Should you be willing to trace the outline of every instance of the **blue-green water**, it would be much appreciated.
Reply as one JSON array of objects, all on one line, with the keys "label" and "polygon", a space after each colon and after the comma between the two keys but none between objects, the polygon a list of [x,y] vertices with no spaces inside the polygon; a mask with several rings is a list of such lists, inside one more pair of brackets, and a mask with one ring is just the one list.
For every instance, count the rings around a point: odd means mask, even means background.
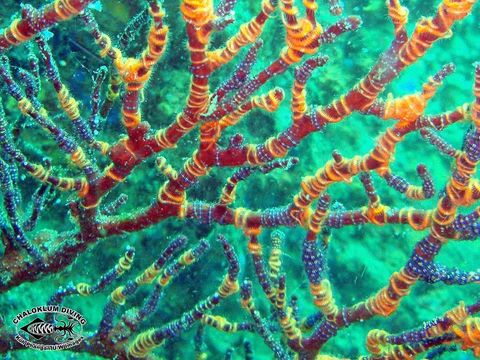
[{"label": "blue-green water", "polygon": [[[253,279],[255,304],[266,319],[270,314],[269,306],[256,280],[244,233],[233,226],[207,225],[190,220],[170,218],[145,230],[99,240],[63,271],[16,287],[0,295],[0,313],[5,331],[14,331],[11,320],[17,313],[34,306],[44,305],[59,286],[81,282],[95,283],[98,276],[114,266],[128,244],[136,248],[136,256],[131,270],[100,293],[88,297],[70,296],[63,304],[78,311],[88,320],[84,329],[86,333],[96,330],[109,295],[115,288],[134,278],[151,263],[171,239],[180,234],[186,235],[192,247],[203,237],[209,240],[212,248],[201,259],[179,275],[166,290],[155,313],[141,325],[137,332],[162,325],[175,319],[214,291],[223,277],[226,266],[221,247],[215,240],[218,234],[224,234],[238,253],[241,271],[239,279]],[[349,306],[368,297],[387,284],[390,275],[404,266],[416,243],[426,235],[427,231],[414,231],[406,225],[369,225],[334,228],[328,252],[328,274],[337,304]],[[340,123],[331,125],[303,140],[289,155],[301,159],[296,166],[288,170],[276,170],[267,175],[256,173],[238,186],[234,207],[261,209],[289,204],[299,190],[302,177],[312,175],[330,159],[332,151],[337,149],[347,158],[368,153],[378,137],[392,123],[373,116],[353,114]],[[390,44],[393,32],[383,0],[361,1],[345,0],[344,14],[361,16],[362,26],[357,31],[344,34],[332,44],[322,46],[320,52],[330,57],[328,64],[315,72],[307,87],[307,103],[324,105],[351,89],[373,65],[378,57]],[[478,3],[472,14],[453,27],[453,37],[438,41],[424,57],[404,71],[384,92],[400,96],[420,90],[423,83],[446,63],[454,62],[457,70],[448,77],[428,106],[425,113],[434,114],[450,110],[473,99],[473,62],[480,60],[478,38],[480,13]],[[462,300],[469,304],[478,300],[478,284],[464,285],[426,284],[419,282],[391,317],[374,319],[353,325],[341,331],[325,345],[321,353],[352,359],[367,354],[365,342],[367,332],[376,327],[394,333],[417,327],[449,310]],[[179,0],[164,0],[166,22],[170,29],[167,48],[144,92],[143,117],[156,129],[168,126],[184,107],[190,80],[185,24],[179,10]],[[79,20],[74,19],[50,30],[53,35],[49,41],[61,75],[73,94],[81,103],[80,111],[89,116],[92,72],[108,62],[97,57],[97,48]],[[412,201],[385,185],[384,181],[374,174],[373,179],[382,202],[392,208],[411,207],[433,210],[452,170],[452,162],[424,141],[418,133],[412,133],[398,145],[392,170],[415,184],[421,184],[415,170],[420,162],[426,164],[434,180],[437,195],[426,201]],[[225,147],[231,134],[243,134],[246,143],[260,143],[291,125],[290,92],[293,82],[293,68],[285,73],[272,79],[257,93],[263,93],[277,85],[285,90],[286,98],[274,114],[256,110],[250,113],[235,127],[227,130],[219,142]],[[45,134],[29,121],[22,120],[15,101],[3,89],[0,96],[19,147],[33,161],[41,162],[47,157],[60,175],[71,176],[75,173],[65,156]],[[287,278],[287,294],[298,296],[299,318],[315,312],[301,258],[301,247],[306,231],[300,228],[280,227],[285,234],[282,266]],[[165,179],[156,169],[153,157],[142,165],[105,199],[107,203],[123,193],[128,195],[128,201],[118,212],[127,215],[152,203]],[[228,334],[206,327],[203,348],[209,359],[223,359],[228,348],[236,348],[233,359],[243,359],[242,343],[248,339],[252,344],[255,359],[271,359],[273,354],[258,335],[247,332]],[[44,239],[49,234],[79,229],[68,212],[68,204],[76,199],[73,194],[55,191],[49,198],[36,228],[28,234],[30,239]],[[131,17],[143,8],[144,2],[101,0],[102,7],[92,10],[101,29],[115,39]],[[474,241],[452,241],[443,247],[437,259],[440,263],[473,271],[478,268],[479,245]],[[263,31],[264,44],[251,74],[259,72],[277,57],[284,44],[284,32],[278,8]],[[230,168],[215,168],[187,192],[188,201],[216,202],[226,179],[235,171]],[[327,190],[334,202],[342,204],[348,209],[357,209],[368,204],[359,179],[355,178],[351,183],[335,184]],[[169,359],[193,359],[196,325],[154,351],[159,357]],[[212,37],[211,48],[222,46],[241,24],[257,13],[261,2],[239,0],[235,8],[236,22]],[[198,145],[198,130],[194,130],[180,141],[177,148],[161,153],[173,167],[179,170]],[[85,359],[98,357],[65,351],[45,352],[18,349],[5,356],[15,359]],[[212,312],[234,321],[251,321],[246,311],[241,307],[239,294],[234,294]],[[117,102],[106,121],[99,139],[112,143],[124,134]],[[38,182],[20,169],[18,186],[22,195],[18,213],[27,214]],[[411,32],[417,19],[434,13],[439,1],[402,1],[410,10],[410,20],[407,28]],[[461,122],[442,131],[442,137],[459,150],[470,122]],[[44,78],[39,99],[52,115],[60,113],[51,84]],[[6,0],[0,6],[0,28],[5,27],[21,6],[18,2]],[[13,66],[26,66],[27,47],[23,45],[7,52]],[[122,306],[123,311],[141,304],[151,291],[152,287],[143,287]],[[230,75],[238,61],[234,61],[211,76],[212,90]],[[317,18],[325,29],[337,19],[328,13],[328,6],[320,1]],[[147,27],[143,25],[129,47],[129,55],[136,55],[142,48]],[[473,353],[458,351],[442,355],[440,359],[474,359]],[[271,229],[264,229],[259,240],[269,249]],[[66,118],[58,122],[70,131]],[[33,6],[40,6],[44,1],[32,1]],[[282,343],[280,334],[274,336]],[[105,96],[105,85],[100,93]]]}]

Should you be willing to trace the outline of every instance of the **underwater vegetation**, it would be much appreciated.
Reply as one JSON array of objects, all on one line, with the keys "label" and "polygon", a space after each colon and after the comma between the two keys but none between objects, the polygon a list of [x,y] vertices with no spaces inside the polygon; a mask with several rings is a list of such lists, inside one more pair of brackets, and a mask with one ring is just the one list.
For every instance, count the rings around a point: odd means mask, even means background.
[{"label": "underwater vegetation", "polygon": [[[450,83],[458,62],[479,54],[474,0],[443,0],[431,7],[420,1],[411,6],[419,20],[409,20],[409,11],[401,0],[362,2],[270,0],[256,1],[220,0],[117,1],[57,0],[29,5],[5,2],[0,8],[12,18],[0,18],[0,132],[0,351],[6,358],[215,359],[395,359],[480,357],[480,306],[477,238],[480,234],[480,183],[475,174],[480,157],[480,63],[469,65],[467,78]],[[87,320],[80,343],[68,349],[49,352],[26,349],[11,322],[15,315],[35,306],[55,307],[65,304],[83,314]],[[49,317],[31,322],[23,331],[32,336],[74,340],[75,321],[56,321]],[[466,21],[470,28],[459,35],[463,42],[434,53],[438,41],[454,42],[457,27]],[[368,23],[375,13],[382,13],[371,30],[358,15],[346,15],[360,5]],[[428,65],[405,80],[400,77],[426,58]],[[427,111],[435,100],[448,109]],[[362,31],[368,43],[358,45]],[[350,331],[364,326],[368,333]]]}]

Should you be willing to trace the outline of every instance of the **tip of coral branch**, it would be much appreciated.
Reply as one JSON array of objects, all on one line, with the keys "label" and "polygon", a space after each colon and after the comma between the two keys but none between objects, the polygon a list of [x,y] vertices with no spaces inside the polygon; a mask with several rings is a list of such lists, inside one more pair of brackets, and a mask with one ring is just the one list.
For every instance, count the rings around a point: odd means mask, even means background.
[{"label": "tip of coral branch", "polygon": [[271,239],[273,240],[277,239],[276,240],[280,242],[280,243],[284,241],[286,236],[285,233],[277,229],[275,229],[271,234]]},{"label": "tip of coral branch", "polygon": [[332,156],[335,162],[338,163],[342,162],[343,158],[343,157],[338,150],[333,150],[332,152]]},{"label": "tip of coral branch", "polygon": [[444,65],[442,69],[442,72],[444,72],[446,76],[452,73],[456,70],[456,67],[454,63],[449,63],[445,65]]},{"label": "tip of coral branch", "polygon": [[331,199],[330,195],[328,193],[324,193],[320,195],[319,200],[326,204],[330,203]]},{"label": "tip of coral branch", "polygon": [[362,24],[362,19],[358,16],[350,16],[345,19],[347,20],[351,27],[351,30],[357,30]]},{"label": "tip of coral branch", "polygon": [[246,295],[250,295],[252,290],[252,282],[248,279],[245,279],[241,285],[241,294],[245,296]]},{"label": "tip of coral branch", "polygon": [[423,164],[419,164],[417,167],[417,173],[420,175],[425,175],[427,171],[426,166]]},{"label": "tip of coral branch", "polygon": [[299,160],[300,159],[296,157],[292,157],[291,159],[290,157],[290,162],[293,166],[294,165],[298,164]]},{"label": "tip of coral branch", "polygon": [[330,13],[335,16],[338,16],[342,14],[343,12],[343,7],[340,1],[333,1],[330,7]]},{"label": "tip of coral branch", "polygon": [[210,245],[207,239],[201,239],[199,242],[199,246],[203,247],[208,248]]},{"label": "tip of coral branch", "polygon": [[5,55],[1,55],[0,58],[0,63],[4,66],[8,65],[9,64],[9,60],[7,56]]},{"label": "tip of coral branch", "polygon": [[449,63],[445,65],[444,64],[444,69],[449,71],[451,72],[455,71],[456,67],[454,63]]},{"label": "tip of coral branch", "polygon": [[362,182],[365,181],[369,180],[370,178],[370,176],[368,172],[361,172],[359,175],[359,177]]},{"label": "tip of coral branch", "polygon": [[180,245],[184,245],[188,242],[188,238],[184,235],[180,235],[174,240],[176,242]]},{"label": "tip of coral branch", "polygon": [[229,141],[231,147],[238,147],[242,145],[244,140],[244,138],[242,134],[238,133],[231,137]]},{"label": "tip of coral branch", "polygon": [[454,64],[455,63],[446,63],[438,73],[434,75],[434,80],[438,82],[442,82],[447,76],[454,72],[456,68]]},{"label": "tip of coral branch", "polygon": [[328,62],[329,58],[327,55],[320,55],[312,59],[313,63],[314,61],[314,67],[320,67],[324,65]]},{"label": "tip of coral branch", "polygon": [[274,90],[274,96],[277,101],[282,101],[284,99],[285,95],[285,93],[283,89],[279,87],[275,87]]},{"label": "tip of coral branch", "polygon": [[127,255],[131,257],[132,256],[133,256],[135,252],[135,248],[134,247],[129,245],[128,247],[127,245],[126,251]]},{"label": "tip of coral branch", "polygon": [[259,48],[263,46],[264,42],[262,39],[258,39],[254,42],[253,46],[258,49]]}]

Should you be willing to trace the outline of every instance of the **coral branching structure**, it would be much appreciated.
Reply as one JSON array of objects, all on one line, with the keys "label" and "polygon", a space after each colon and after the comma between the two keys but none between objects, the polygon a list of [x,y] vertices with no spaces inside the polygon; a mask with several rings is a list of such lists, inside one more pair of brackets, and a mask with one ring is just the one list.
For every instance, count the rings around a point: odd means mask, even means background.
[{"label": "coral branching structure", "polygon": [[[386,0],[385,8],[393,26],[393,40],[368,73],[350,89],[326,105],[307,104],[306,85],[315,70],[329,61],[318,50],[362,26],[359,17],[347,16],[324,28],[316,18],[317,9],[330,7],[331,15],[342,16],[342,6],[336,1],[263,0],[256,5],[258,13],[222,45],[212,48],[211,37],[234,23],[236,0],[222,0],[215,6],[212,0],[179,0],[179,13],[184,18],[191,77],[185,106],[168,126],[154,130],[142,114],[142,101],[157,84],[148,81],[162,58],[170,35],[160,0],[145,0],[146,9],[128,25],[135,28],[135,22],[148,21],[149,29],[142,53],[130,58],[124,49],[129,36],[116,41],[102,31],[90,7],[92,0],[56,0],[39,8],[23,4],[20,14],[0,34],[0,80],[3,91],[0,106],[0,180],[3,208],[0,220],[0,233],[3,245],[0,266],[0,292],[5,293],[22,284],[36,281],[67,268],[89,247],[110,236],[137,232],[171,218],[210,225],[235,226],[245,237],[258,288],[242,275],[236,249],[222,236],[218,236],[228,267],[216,291],[170,322],[146,330],[141,324],[156,311],[161,296],[174,277],[203,255],[211,245],[204,239],[186,248],[188,240],[180,235],[168,244],[155,244],[157,260],[151,264],[140,264],[145,270],[108,294],[99,327],[87,334],[80,345],[70,350],[108,358],[129,359],[153,358],[163,343],[198,325],[195,341],[196,358],[205,358],[202,348],[203,332],[212,327],[214,331],[255,333],[271,350],[276,359],[334,359],[337,354],[325,355],[324,345],[351,324],[393,315],[418,282],[460,285],[480,282],[480,272],[447,267],[435,258],[447,242],[475,239],[480,233],[479,211],[480,183],[474,176],[480,156],[480,64],[473,67],[473,100],[450,111],[430,116],[424,111],[444,79],[455,69],[453,64],[444,65],[424,83],[421,91],[401,96],[381,94],[407,67],[421,59],[438,40],[451,36],[455,24],[469,15],[477,0],[442,0],[431,17],[422,17],[408,33],[408,11],[399,0]],[[387,284],[370,297],[348,306],[337,303],[325,264],[330,238],[336,227],[367,225],[403,224],[423,234],[405,264],[392,274]],[[301,160],[286,155],[309,135],[348,120],[352,113],[374,116],[390,124],[367,153],[348,158],[337,152],[314,174],[298,180],[299,193],[271,208],[256,210],[234,205],[237,186],[255,172],[267,173],[287,169]],[[480,302],[462,302],[432,321],[397,335],[375,329],[367,334],[365,359],[411,359],[426,353],[440,353],[453,347],[480,356]],[[46,31],[60,22],[77,22],[97,46],[104,65],[96,72],[91,95],[91,110],[87,113],[69,89],[76,79],[63,80]],[[391,167],[399,143],[416,131],[441,153],[451,158],[452,169],[442,191],[436,194],[430,172],[422,165],[417,166],[422,185],[418,186],[395,174]],[[241,134],[230,136],[228,146],[222,146],[224,133],[255,108],[274,113],[286,96],[283,88],[264,89],[270,81],[289,70],[295,71],[290,93],[291,122],[288,127],[259,144],[247,143]],[[303,315],[297,298],[290,300],[286,289],[288,270],[282,266],[284,236],[279,227],[296,227],[304,229],[301,260],[309,285],[311,301],[317,310],[309,316]],[[29,126],[38,126],[72,162],[68,177],[52,162],[36,163],[18,140],[11,115],[14,102]],[[138,211],[122,215],[121,206],[128,200],[123,195],[112,201],[105,198],[115,189],[125,187],[131,174],[153,157],[157,157],[150,179],[164,177],[153,200]],[[135,250],[129,247],[116,266],[93,282],[61,287],[51,297],[48,305],[61,304],[66,297],[100,293],[131,268]],[[34,231],[49,195],[57,190],[71,193],[69,211],[75,225],[65,233]],[[341,182],[349,183],[355,178],[360,179],[368,200],[368,205],[351,211],[331,206],[330,186]],[[270,64],[254,74],[253,69],[262,45],[261,35],[267,22],[277,22],[284,28],[284,47]],[[188,192],[201,178],[210,176],[219,168],[234,169],[214,203],[192,200]],[[377,194],[372,174],[409,199],[418,201],[439,196],[434,208],[427,210],[416,208],[390,208]],[[200,134],[182,168],[175,168],[161,153],[172,152],[193,129]],[[102,138],[103,123],[117,102],[124,134],[112,142]],[[459,122],[471,123],[460,150],[440,137],[438,132]],[[245,322],[231,321],[229,314],[214,315],[213,308],[229,297],[245,310]],[[33,177],[38,185],[28,211],[23,209],[19,173]],[[9,326],[3,323],[0,329],[0,353],[24,349]],[[63,115],[53,114],[40,100],[40,86],[52,86]],[[235,69],[217,88],[211,88],[211,75],[243,54]],[[152,287],[148,297],[137,307],[125,308],[136,291],[143,286]],[[17,65],[10,53],[15,49],[25,50],[25,62]],[[253,359],[252,344],[245,342],[245,359]],[[266,315],[259,302],[269,303],[270,313]],[[274,229],[269,238],[262,236],[262,229]],[[103,94],[102,82],[108,81],[108,92]],[[265,243],[271,251],[264,259]],[[224,358],[233,357],[231,349]]]}]

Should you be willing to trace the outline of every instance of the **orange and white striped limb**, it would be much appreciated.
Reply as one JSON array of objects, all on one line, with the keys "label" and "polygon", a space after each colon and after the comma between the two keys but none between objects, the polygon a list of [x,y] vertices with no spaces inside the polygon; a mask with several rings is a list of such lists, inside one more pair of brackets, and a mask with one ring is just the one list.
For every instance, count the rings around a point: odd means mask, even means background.
[{"label": "orange and white striped limb", "polygon": [[238,33],[231,37],[227,42],[225,47],[207,53],[209,65],[212,72],[221,66],[231,61],[240,51],[245,46],[253,43],[258,39],[262,32],[266,21],[271,15],[275,9],[275,5],[273,5],[271,0],[262,0],[260,13],[254,18],[248,22],[241,25]]}]

